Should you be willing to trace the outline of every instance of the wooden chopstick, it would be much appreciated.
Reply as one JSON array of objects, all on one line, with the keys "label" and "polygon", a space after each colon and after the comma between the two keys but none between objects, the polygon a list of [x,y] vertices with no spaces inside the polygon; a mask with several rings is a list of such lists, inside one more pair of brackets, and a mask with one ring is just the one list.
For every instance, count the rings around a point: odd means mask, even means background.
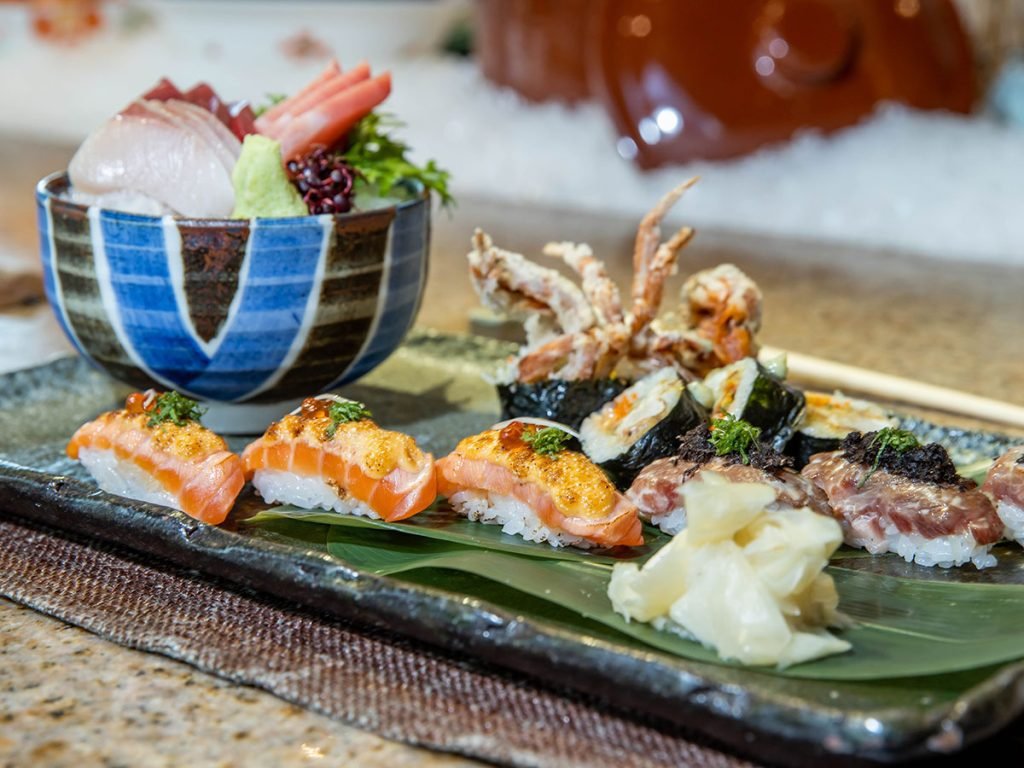
[{"label": "wooden chopstick", "polygon": [[955,390],[831,361],[803,354],[764,346],[761,351],[762,359],[783,354],[787,356],[789,377],[813,387],[829,391],[835,389],[857,393],[889,401],[902,403],[1001,424],[1024,428],[1024,407]]}]

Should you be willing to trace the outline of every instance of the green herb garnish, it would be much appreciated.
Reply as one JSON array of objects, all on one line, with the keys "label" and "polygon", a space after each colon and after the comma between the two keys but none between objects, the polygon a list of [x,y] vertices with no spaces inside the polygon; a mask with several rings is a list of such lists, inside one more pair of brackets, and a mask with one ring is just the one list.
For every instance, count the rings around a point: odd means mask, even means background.
[{"label": "green herb garnish", "polygon": [[749,449],[756,446],[762,430],[741,419],[736,418],[733,414],[727,414],[724,418],[712,419],[709,440],[719,457],[738,453],[741,457],[743,464],[750,464]]},{"label": "green herb garnish", "polygon": [[858,488],[863,487],[867,481],[875,472],[878,468],[885,450],[891,447],[897,455],[902,455],[911,449],[919,446],[920,442],[914,434],[906,430],[891,427],[887,427],[878,431],[868,445],[869,449],[878,444],[879,446],[872,465],[867,473],[858,484]]},{"label": "green herb garnish", "polygon": [[340,424],[357,421],[371,417],[372,415],[368,408],[360,402],[348,400],[344,400],[339,402],[332,402],[328,409],[328,414],[333,423],[328,427],[327,434],[327,438],[333,438]]},{"label": "green herb garnish", "polygon": [[154,427],[166,422],[170,422],[177,426],[183,426],[192,421],[199,422],[206,409],[199,407],[198,402],[173,391],[158,394],[155,399],[148,423],[148,427]]},{"label": "green herb garnish", "polygon": [[523,441],[529,445],[537,455],[554,456],[564,450],[565,444],[570,440],[571,435],[555,427],[547,427],[539,430],[524,430],[522,437]]},{"label": "green herb garnish", "polygon": [[259,105],[252,106],[252,109],[254,117],[259,117],[272,107],[280,103],[288,98],[286,94],[280,93],[267,93],[266,96],[267,103]]},{"label": "green herb garnish", "polygon": [[344,159],[361,174],[367,183],[376,187],[381,195],[387,195],[394,186],[405,180],[415,180],[437,193],[446,207],[455,203],[448,189],[449,173],[438,168],[434,160],[430,160],[422,167],[414,165],[406,157],[409,146],[390,135],[390,130],[404,125],[391,114],[379,112],[373,112],[361,120],[353,129],[348,138],[348,147],[343,154]]}]

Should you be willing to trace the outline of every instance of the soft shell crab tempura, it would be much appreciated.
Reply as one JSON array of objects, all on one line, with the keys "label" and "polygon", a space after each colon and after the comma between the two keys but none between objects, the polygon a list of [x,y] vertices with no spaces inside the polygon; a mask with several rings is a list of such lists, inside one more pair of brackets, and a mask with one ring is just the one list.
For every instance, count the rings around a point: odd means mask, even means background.
[{"label": "soft shell crab tempura", "polygon": [[756,334],[760,327],[762,294],[755,284],[735,266],[725,265],[695,273],[682,288],[681,306],[675,316],[660,322],[655,319],[661,306],[665,281],[676,270],[679,253],[692,238],[695,231],[684,226],[663,243],[660,223],[677,200],[698,180],[694,177],[672,190],[643,218],[637,233],[633,259],[633,277],[628,310],[606,268],[586,244],[550,243],[543,249],[546,256],[559,258],[580,277],[580,287],[555,270],[495,246],[488,235],[477,229],[469,256],[471,280],[484,305],[524,322],[528,342],[512,364],[507,380],[528,383],[551,379],[575,381],[620,376],[628,379],[671,365],[687,380],[720,366],[757,353]]}]

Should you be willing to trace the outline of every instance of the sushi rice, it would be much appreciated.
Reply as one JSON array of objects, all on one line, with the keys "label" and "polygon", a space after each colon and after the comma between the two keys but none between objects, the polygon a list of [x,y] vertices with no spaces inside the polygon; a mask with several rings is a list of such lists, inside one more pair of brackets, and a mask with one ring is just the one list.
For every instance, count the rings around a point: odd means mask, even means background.
[{"label": "sushi rice", "polygon": [[[998,559],[989,552],[993,544],[980,545],[968,530],[952,535],[927,538],[916,532],[902,533],[892,521],[879,521],[882,525],[881,537],[876,529],[859,530],[855,521],[848,533],[847,544],[857,547],[862,547],[871,554],[895,553],[909,563],[914,562],[921,566],[958,567],[970,562],[980,569],[996,565]],[[869,518],[861,519],[870,526]]]},{"label": "sushi rice", "polygon": [[90,473],[102,490],[115,495],[164,506],[180,510],[180,502],[154,477],[146,472],[129,459],[120,459],[113,450],[81,447],[78,453],[78,459],[86,470]]},{"label": "sushi rice", "polygon": [[595,545],[586,539],[553,529],[545,525],[531,507],[512,497],[483,491],[463,490],[452,495],[448,501],[461,514],[465,515],[471,520],[488,524],[500,525],[503,533],[519,536],[529,541],[541,543],[546,542],[554,547],[570,546],[589,548]]},{"label": "sushi rice", "polygon": [[289,471],[262,469],[253,473],[252,484],[267,503],[282,503],[306,509],[326,509],[342,514],[356,515],[375,519],[382,518],[366,504],[350,496],[343,490],[319,477],[297,475]]},{"label": "sushi rice", "polygon": [[1024,508],[1023,508],[1004,499],[999,501],[996,505],[997,514],[1005,526],[1005,539],[1009,541],[1016,541],[1024,546]]},{"label": "sushi rice", "polygon": [[[588,417],[581,426],[580,433],[584,451],[594,462],[601,464],[624,454],[639,440],[670,415],[678,403],[684,391],[684,385],[672,368],[664,368],[640,380],[612,402]],[[620,397],[632,397],[634,403],[620,418],[616,419]]]}]

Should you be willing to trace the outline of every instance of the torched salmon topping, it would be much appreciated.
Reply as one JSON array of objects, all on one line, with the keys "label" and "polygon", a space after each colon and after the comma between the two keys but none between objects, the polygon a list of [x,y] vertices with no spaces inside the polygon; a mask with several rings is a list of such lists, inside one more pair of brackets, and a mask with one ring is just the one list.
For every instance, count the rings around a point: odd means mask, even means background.
[{"label": "torched salmon topping", "polygon": [[617,491],[602,470],[581,453],[564,449],[553,455],[543,455],[536,452],[522,437],[525,430],[537,430],[535,426],[515,422],[499,430],[489,430],[461,441],[453,452],[467,459],[488,461],[505,467],[519,479],[546,488],[561,514],[587,519],[604,519],[617,500]]},{"label": "torched salmon topping", "polygon": [[269,427],[264,438],[268,442],[290,442],[299,438],[317,444],[345,446],[345,453],[355,454],[361,468],[366,475],[375,479],[383,478],[397,467],[409,472],[418,472],[426,462],[425,454],[419,448],[412,437],[382,428],[367,418],[337,424],[328,414],[331,401],[315,398],[305,398],[298,414],[289,414]]},{"label": "torched salmon topping", "polygon": [[127,425],[153,433],[152,442],[155,449],[169,453],[183,460],[189,460],[221,451],[229,451],[228,445],[223,438],[206,428],[197,421],[188,421],[180,426],[168,420],[150,427],[149,422],[153,411],[155,399],[151,394],[136,392],[127,397],[124,409],[104,413],[95,420],[99,423],[106,423],[112,420],[124,419]]}]

